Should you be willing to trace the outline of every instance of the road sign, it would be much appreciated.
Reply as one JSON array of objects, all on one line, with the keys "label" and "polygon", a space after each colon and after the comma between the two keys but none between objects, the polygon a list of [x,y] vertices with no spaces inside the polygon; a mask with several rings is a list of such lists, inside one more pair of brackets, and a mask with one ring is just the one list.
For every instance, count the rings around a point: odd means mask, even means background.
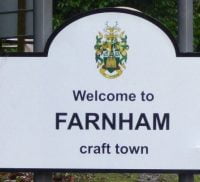
[{"label": "road sign", "polygon": [[112,8],[93,11],[76,18],[51,36],[48,42],[44,53],[34,54],[11,54],[6,57],[1,57],[0,72],[0,95],[1,99],[0,112],[0,147],[1,151],[0,162],[0,168],[5,169],[14,168],[72,170],[185,170],[200,170],[199,129],[200,89],[198,85],[200,78],[199,74],[200,66],[200,54],[186,54],[180,53],[173,39],[164,27],[151,18],[141,13],[129,10]]}]

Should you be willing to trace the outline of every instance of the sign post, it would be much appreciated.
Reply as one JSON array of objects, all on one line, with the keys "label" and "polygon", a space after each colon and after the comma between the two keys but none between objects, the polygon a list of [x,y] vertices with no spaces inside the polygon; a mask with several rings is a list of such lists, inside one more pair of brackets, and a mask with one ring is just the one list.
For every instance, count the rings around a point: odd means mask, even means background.
[{"label": "sign post", "polygon": [[52,180],[52,173],[44,172],[37,172],[35,173],[34,174],[34,182],[51,182]]},{"label": "sign post", "polygon": [[[53,8],[53,4],[52,0],[34,0],[34,52],[43,52],[47,41],[52,32]],[[35,172],[34,175],[34,182],[51,182],[52,180],[52,173],[48,172]]]},{"label": "sign post", "polygon": [[[181,52],[193,52],[193,0],[179,0],[178,3],[178,38],[179,48]],[[179,174],[179,181],[182,182],[192,182],[194,181],[194,177],[192,174],[182,173],[183,174]]]},{"label": "sign post", "polygon": [[179,0],[178,3],[178,36],[179,48],[181,52],[193,52],[193,0]]},{"label": "sign post", "polygon": [[52,32],[53,10],[53,4],[52,0],[34,0],[34,52],[43,52],[47,41]]}]

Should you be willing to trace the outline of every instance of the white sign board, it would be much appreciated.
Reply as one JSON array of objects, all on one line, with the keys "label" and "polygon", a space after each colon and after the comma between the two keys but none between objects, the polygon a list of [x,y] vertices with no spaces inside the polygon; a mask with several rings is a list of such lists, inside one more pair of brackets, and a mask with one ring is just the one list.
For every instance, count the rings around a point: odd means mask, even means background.
[{"label": "white sign board", "polygon": [[200,107],[200,58],[198,54],[190,55],[180,54],[171,39],[163,28],[152,19],[138,12],[120,9],[105,9],[95,11],[84,15],[71,22],[65,27],[52,35],[44,54],[40,55],[12,55],[0,58],[0,168],[5,169],[28,169],[105,170],[200,170],[200,119],[199,115]]}]

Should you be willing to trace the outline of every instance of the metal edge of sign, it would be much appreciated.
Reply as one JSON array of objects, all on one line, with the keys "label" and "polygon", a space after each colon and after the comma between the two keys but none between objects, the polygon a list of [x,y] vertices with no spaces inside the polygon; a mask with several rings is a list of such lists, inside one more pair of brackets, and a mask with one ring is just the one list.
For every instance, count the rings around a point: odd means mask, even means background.
[{"label": "metal edge of sign", "polygon": [[168,29],[162,24],[158,21],[150,16],[147,15],[141,12],[128,9],[120,8],[103,8],[101,9],[97,9],[83,13],[80,14],[72,18],[71,18],[62,25],[56,30],[52,33],[47,42],[45,47],[44,52],[22,53],[10,53],[12,52],[6,53],[0,53],[0,57],[48,57],[48,54],[50,46],[57,34],[63,30],[66,27],[75,21],[84,17],[96,14],[109,12],[113,12],[124,13],[140,17],[152,23],[158,27],[168,36],[172,43],[174,47],[176,55],[176,57],[200,57],[200,52],[195,52],[181,53],[179,49],[177,43],[175,39]]},{"label": "metal edge of sign", "polygon": [[90,169],[84,168],[86,169],[72,168],[60,168],[62,169],[54,168],[0,168],[0,172],[38,172],[59,172],[78,173],[164,173],[162,174],[169,173],[174,173],[179,174],[183,173],[192,174],[199,174],[200,172],[200,170],[194,169],[195,170],[191,169],[97,169]]}]

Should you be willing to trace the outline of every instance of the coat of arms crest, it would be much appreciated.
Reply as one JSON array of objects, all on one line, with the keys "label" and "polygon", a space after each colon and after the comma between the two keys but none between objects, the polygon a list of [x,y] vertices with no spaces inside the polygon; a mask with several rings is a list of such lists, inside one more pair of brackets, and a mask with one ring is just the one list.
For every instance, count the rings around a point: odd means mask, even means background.
[{"label": "coat of arms crest", "polygon": [[109,26],[107,22],[104,31],[104,33],[99,32],[99,33],[96,37],[96,46],[95,44],[97,68],[99,69],[99,71],[104,77],[112,79],[120,76],[123,72],[123,71],[126,67],[125,65],[127,61],[127,49],[128,51],[129,47],[127,44],[127,36],[123,30],[122,32],[117,23],[113,26]]}]

